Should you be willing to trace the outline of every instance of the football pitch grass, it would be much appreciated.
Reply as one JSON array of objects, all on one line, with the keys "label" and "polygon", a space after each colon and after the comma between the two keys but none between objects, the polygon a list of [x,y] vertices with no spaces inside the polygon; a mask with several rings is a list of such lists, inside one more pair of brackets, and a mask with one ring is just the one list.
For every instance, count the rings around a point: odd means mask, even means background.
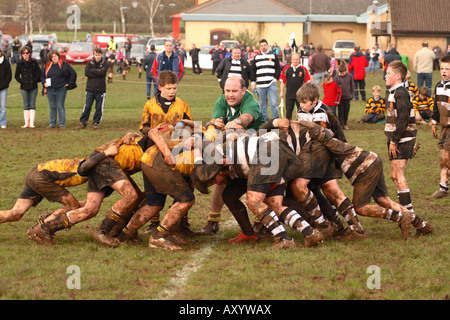
[{"label": "football pitch grass", "polygon": [[[97,216],[56,234],[56,246],[46,247],[37,244],[27,238],[27,229],[37,223],[39,215],[59,208],[59,204],[44,200],[36,207],[31,208],[19,222],[0,224],[0,300],[112,300],[259,300],[345,300],[378,299],[407,300],[414,299],[439,300],[448,299],[449,289],[449,197],[438,200],[424,199],[437,189],[439,181],[439,152],[436,141],[431,134],[431,126],[418,126],[418,142],[422,144],[417,157],[409,161],[406,168],[406,177],[410,187],[414,208],[417,214],[436,227],[433,235],[416,238],[414,228],[408,241],[402,241],[399,227],[394,222],[359,216],[369,238],[364,241],[344,242],[328,241],[315,248],[304,248],[301,234],[286,227],[298,246],[287,250],[270,250],[272,242],[266,239],[252,244],[232,245],[227,242],[240,232],[237,224],[227,208],[222,209],[219,232],[212,236],[197,237],[194,244],[181,251],[174,252],[148,248],[148,236],[143,234],[145,226],[139,233],[144,242],[139,246],[122,245],[114,249],[103,247],[92,238],[93,232],[118,197],[116,193],[105,199]],[[13,79],[7,94],[8,128],[0,130],[0,210],[11,208],[21,191],[27,173],[33,166],[52,159],[86,157],[97,147],[130,131],[137,132],[146,98],[145,73],[140,80],[134,67],[125,82],[116,73],[113,84],[108,85],[103,119],[99,130],[86,129],[81,131],[74,130],[82,111],[85,90],[84,67],[77,65],[78,88],[69,92],[66,101],[66,129],[48,129],[48,103],[46,97],[38,95],[37,104],[36,129],[20,129],[23,122],[22,101],[18,83]],[[353,123],[364,114],[364,103],[352,101],[349,123],[350,130],[345,131],[349,143],[377,153],[383,158],[385,177],[391,198],[397,200],[396,191],[389,174],[390,170],[383,124],[374,125]],[[194,76],[188,69],[179,86],[178,96],[189,104],[194,120],[209,121],[215,101],[221,93],[216,79],[208,69],[201,75]],[[189,222],[194,230],[200,230],[207,221],[211,197],[195,191],[196,201],[189,213]],[[369,74],[366,79],[367,96],[371,95],[371,87],[377,83],[385,90],[381,74]],[[86,185],[69,189],[80,201],[86,196]],[[345,177],[338,182],[345,194],[351,198],[352,188]],[[141,172],[132,177],[143,190]],[[439,78],[439,74],[434,72],[433,86]],[[168,200],[162,216],[172,201]]]}]

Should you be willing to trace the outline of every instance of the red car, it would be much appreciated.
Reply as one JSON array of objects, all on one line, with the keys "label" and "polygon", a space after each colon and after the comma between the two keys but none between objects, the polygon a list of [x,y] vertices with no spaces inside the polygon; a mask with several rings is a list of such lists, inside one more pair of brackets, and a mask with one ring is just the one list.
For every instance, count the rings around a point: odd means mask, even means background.
[{"label": "red car", "polygon": [[67,48],[61,44],[57,43],[53,43],[52,46],[52,50],[57,50],[59,53],[61,57],[61,60],[66,60]]},{"label": "red car", "polygon": [[93,59],[93,51],[95,47],[92,43],[88,42],[73,42],[67,50],[65,60],[70,64],[74,65],[79,64],[86,64]]}]

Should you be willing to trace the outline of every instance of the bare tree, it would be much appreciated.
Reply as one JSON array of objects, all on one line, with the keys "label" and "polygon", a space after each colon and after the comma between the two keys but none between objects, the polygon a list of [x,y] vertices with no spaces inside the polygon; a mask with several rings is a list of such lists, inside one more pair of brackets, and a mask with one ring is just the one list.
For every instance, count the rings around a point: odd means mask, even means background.
[{"label": "bare tree", "polygon": [[154,36],[154,25],[153,21],[156,14],[158,10],[161,0],[143,0],[145,1],[141,1],[140,5],[145,13],[148,19],[150,27],[151,35]]}]

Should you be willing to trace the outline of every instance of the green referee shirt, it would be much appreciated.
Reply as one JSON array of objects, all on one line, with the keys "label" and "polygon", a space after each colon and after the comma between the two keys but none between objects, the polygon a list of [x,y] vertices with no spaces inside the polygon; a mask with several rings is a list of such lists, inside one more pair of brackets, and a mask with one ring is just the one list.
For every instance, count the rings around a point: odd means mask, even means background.
[{"label": "green referee shirt", "polygon": [[222,117],[224,124],[226,124],[231,121],[237,118],[242,114],[246,114],[247,113],[253,115],[254,121],[247,127],[244,129],[251,129],[258,130],[259,126],[265,123],[264,118],[261,112],[259,104],[254,98],[252,94],[247,90],[245,94],[241,103],[234,108],[228,105],[228,104],[223,93],[217,100],[213,109],[212,119],[220,118]]}]

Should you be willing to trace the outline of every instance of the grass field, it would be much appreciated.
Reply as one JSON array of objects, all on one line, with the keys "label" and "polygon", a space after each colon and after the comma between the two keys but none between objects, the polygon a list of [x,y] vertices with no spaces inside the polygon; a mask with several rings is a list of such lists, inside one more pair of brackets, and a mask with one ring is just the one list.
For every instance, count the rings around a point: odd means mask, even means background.
[{"label": "grass field", "polygon": [[[412,299],[441,300],[449,298],[449,210],[450,198],[429,201],[424,198],[436,190],[439,182],[439,152],[429,126],[419,126],[417,139],[422,145],[417,157],[407,163],[406,173],[416,213],[436,226],[432,236],[416,238],[413,234],[407,242],[401,240],[400,230],[395,223],[371,218],[359,217],[369,237],[366,241],[348,243],[326,242],[315,248],[303,248],[301,234],[289,231],[298,244],[297,248],[280,251],[268,250],[272,243],[267,240],[254,244],[232,246],[227,241],[240,231],[228,210],[223,209],[219,232],[213,236],[198,237],[194,245],[180,252],[169,252],[147,248],[148,237],[140,233],[144,241],[142,246],[132,247],[125,245],[112,249],[103,247],[93,240],[92,233],[110,207],[118,198],[117,193],[105,200],[97,217],[77,225],[70,230],[57,233],[55,247],[43,247],[29,240],[26,235],[27,228],[35,224],[39,215],[57,209],[59,205],[45,200],[38,206],[32,209],[18,222],[0,225],[0,300],[94,300],[128,299],[189,300],[283,300]],[[75,131],[84,102],[84,67],[78,66],[78,88],[69,92],[66,100],[67,126],[65,130],[48,130],[48,103],[45,97],[38,95],[36,129],[20,129],[23,122],[22,102],[18,83],[13,79],[8,94],[8,128],[0,131],[0,210],[12,207],[22,188],[26,174],[34,165],[52,159],[88,156],[94,148],[129,131],[137,131],[146,97],[144,79],[138,79],[136,69],[123,82],[120,75],[108,86],[104,115],[100,130]],[[188,70],[180,85],[178,96],[188,102],[195,120],[208,121],[214,104],[221,91],[216,80],[207,69],[202,76],[195,76]],[[352,103],[349,124],[350,130],[345,132],[350,143],[380,154],[385,164],[384,172],[391,197],[396,198],[395,188],[389,177],[389,164],[383,125],[370,125],[353,123],[365,112],[362,102]],[[190,212],[190,223],[196,231],[205,224],[209,210],[209,197],[196,192],[196,202]],[[381,277],[379,289],[369,289],[372,273],[368,273],[369,266],[377,266]],[[71,266],[78,266],[81,282],[81,289],[70,289]],[[381,74],[367,77],[368,95],[373,84],[382,84]],[[353,191],[345,177],[340,183],[342,190],[350,197]],[[70,189],[79,200],[85,197],[85,186]],[[142,180],[139,172],[133,177],[142,188]],[[440,75],[435,71],[434,84]]]}]

